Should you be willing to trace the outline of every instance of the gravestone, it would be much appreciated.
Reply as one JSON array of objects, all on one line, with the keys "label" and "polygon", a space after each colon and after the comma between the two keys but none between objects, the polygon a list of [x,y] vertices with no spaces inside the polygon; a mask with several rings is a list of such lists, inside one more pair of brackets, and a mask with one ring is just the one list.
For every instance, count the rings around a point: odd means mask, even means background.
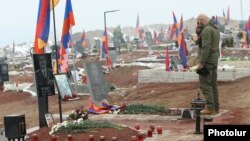
[{"label": "gravestone", "polygon": [[109,54],[112,64],[112,65],[117,62],[117,56],[116,47],[109,47]]},{"label": "gravestone", "polygon": [[91,50],[91,43],[89,39],[86,39],[88,51],[90,52]]},{"label": "gravestone", "polygon": [[55,95],[54,81],[54,77],[52,67],[51,58],[51,54],[49,53],[45,53],[47,54],[33,54],[33,62],[35,74],[36,87],[38,99],[39,120],[39,126],[40,128],[48,126],[44,115],[49,112],[48,107],[48,96]]},{"label": "gravestone", "polygon": [[71,70],[71,74],[73,82],[76,83],[80,80],[79,74],[77,70],[73,71],[75,70]]},{"label": "gravestone", "polygon": [[72,91],[68,80],[66,74],[56,74],[55,76],[55,80],[58,91],[60,94],[61,99],[64,99],[65,96],[73,97]]},{"label": "gravestone", "polygon": [[158,40],[160,43],[164,41],[164,33],[159,33],[158,36]]},{"label": "gravestone", "polygon": [[82,46],[81,41],[76,41],[75,44],[75,48],[77,52],[82,53],[84,50]]},{"label": "gravestone", "polygon": [[182,110],[181,118],[184,119],[193,119],[194,113],[194,112],[189,109],[186,109]]},{"label": "gravestone", "polygon": [[153,40],[151,32],[146,32],[146,40],[148,44],[148,46],[153,46]]},{"label": "gravestone", "polygon": [[96,39],[95,42],[95,46],[97,50],[100,50],[101,48],[101,44],[100,39]]},{"label": "gravestone", "polygon": [[119,38],[115,37],[113,37],[113,43],[115,47],[116,48],[120,48],[121,46],[121,42]]},{"label": "gravestone", "polygon": [[125,36],[125,39],[128,44],[130,41],[130,37],[129,36]]},{"label": "gravestone", "polygon": [[1,84],[1,80],[3,82],[9,81],[8,67],[8,64],[2,63],[4,64],[0,64],[0,78],[1,76],[0,80],[1,78],[0,82]]},{"label": "gravestone", "polygon": [[170,57],[171,61],[171,66],[172,66],[174,70],[178,70],[178,69],[177,65],[181,65],[181,61],[178,56],[172,56]]},{"label": "gravestone", "polygon": [[52,67],[51,58],[51,54],[49,53],[45,54],[33,54],[34,65],[35,75],[36,85],[37,89],[37,93],[38,97],[48,96],[55,95],[54,81],[54,77]]},{"label": "gravestone", "polygon": [[87,62],[84,66],[86,72],[88,84],[88,86],[92,100],[96,105],[101,106],[101,102],[106,101],[107,101],[108,97],[108,90],[107,85],[104,78],[103,71],[101,67],[101,63],[98,61],[95,61],[91,62]]}]

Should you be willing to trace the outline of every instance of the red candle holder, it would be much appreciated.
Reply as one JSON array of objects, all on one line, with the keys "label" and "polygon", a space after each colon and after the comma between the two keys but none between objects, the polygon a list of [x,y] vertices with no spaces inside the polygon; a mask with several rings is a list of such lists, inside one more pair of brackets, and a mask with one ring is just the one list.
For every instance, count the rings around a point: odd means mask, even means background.
[{"label": "red candle holder", "polygon": [[133,127],[137,130],[140,130],[140,126],[141,125],[137,124]]},{"label": "red candle holder", "polygon": [[151,124],[149,127],[152,131],[153,133],[155,129],[155,126]]},{"label": "red candle holder", "polygon": [[144,137],[143,139],[143,132],[140,132],[138,135],[138,141],[143,141]]},{"label": "red candle holder", "polygon": [[67,136],[68,141],[73,141],[72,135],[70,134],[68,135]]},{"label": "red candle holder", "polygon": [[157,132],[158,134],[162,134],[162,130],[163,130],[161,126],[158,126],[157,128]]},{"label": "red candle holder", "polygon": [[112,141],[117,141],[117,137],[112,137]]},{"label": "red candle holder", "polygon": [[94,135],[89,135],[89,141],[94,141]]},{"label": "red candle holder", "polygon": [[105,136],[100,136],[100,141],[105,141]]},{"label": "red candle holder", "polygon": [[38,138],[37,134],[33,134],[32,137],[33,141],[39,141]]},{"label": "red candle holder", "polygon": [[148,137],[152,137],[152,129],[148,129]]},{"label": "red candle holder", "polygon": [[137,140],[136,136],[131,136],[131,141],[137,141]]},{"label": "red candle holder", "polygon": [[51,141],[57,141],[57,137],[54,135],[51,136]]}]

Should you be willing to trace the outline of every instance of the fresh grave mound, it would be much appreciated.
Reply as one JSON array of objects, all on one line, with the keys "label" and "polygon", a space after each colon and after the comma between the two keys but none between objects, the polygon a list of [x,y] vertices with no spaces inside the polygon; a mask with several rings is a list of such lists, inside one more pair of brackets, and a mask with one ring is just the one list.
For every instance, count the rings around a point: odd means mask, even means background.
[{"label": "fresh grave mound", "polygon": [[70,134],[72,135],[74,141],[87,141],[89,137],[89,135],[93,135],[95,140],[100,140],[100,136],[105,136],[106,141],[107,140],[111,140],[113,136],[114,137],[117,137],[117,140],[122,141],[129,141],[131,138],[131,136],[137,136],[138,132],[135,130],[131,129],[127,127],[124,127],[120,125],[113,124],[109,122],[105,121],[103,122],[99,122],[88,120],[76,120],[78,121],[68,122],[66,121],[60,124],[58,124],[50,128],[47,127],[39,129],[39,130],[32,133],[28,134],[28,138],[27,141],[33,141],[32,136],[33,134],[37,134],[39,141],[48,141],[52,138],[50,134],[57,136],[58,141],[68,140],[67,139],[67,135]]},{"label": "fresh grave mound", "polygon": [[177,109],[168,109],[164,106],[160,105],[156,105],[140,104],[133,104],[126,106],[126,108],[122,111],[120,112],[123,114],[149,114],[160,115],[177,116],[181,115],[181,110]]}]

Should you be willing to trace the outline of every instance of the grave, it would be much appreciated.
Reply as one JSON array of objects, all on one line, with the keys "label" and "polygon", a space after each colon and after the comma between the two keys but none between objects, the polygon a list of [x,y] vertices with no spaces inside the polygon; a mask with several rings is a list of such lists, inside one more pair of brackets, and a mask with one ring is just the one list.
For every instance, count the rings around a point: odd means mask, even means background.
[{"label": "grave", "polygon": [[101,63],[97,61],[89,62],[87,62],[84,66],[86,72],[88,84],[88,86],[92,100],[94,103],[95,104],[101,106],[101,102],[106,101],[107,101],[108,97],[108,88],[106,83],[104,79],[102,67],[101,69]]},{"label": "grave", "polygon": [[59,74],[55,75],[55,80],[58,91],[62,100],[63,98],[64,100],[65,96],[73,97],[72,91],[70,86],[69,83],[68,79],[67,78],[66,74]]},{"label": "grave", "polygon": [[117,61],[117,56],[116,47],[109,47],[109,54],[112,64],[113,67],[114,63],[118,62]]},{"label": "grave", "polygon": [[151,32],[146,32],[146,40],[148,44],[148,46],[153,46],[153,41]]},{"label": "grave", "polygon": [[39,124],[40,128],[47,126],[46,120],[44,114],[47,113],[48,113],[48,96],[55,95],[54,78],[52,67],[51,56],[50,52],[45,54],[33,54],[33,60],[34,70],[35,74],[36,88],[38,99],[39,118]]}]

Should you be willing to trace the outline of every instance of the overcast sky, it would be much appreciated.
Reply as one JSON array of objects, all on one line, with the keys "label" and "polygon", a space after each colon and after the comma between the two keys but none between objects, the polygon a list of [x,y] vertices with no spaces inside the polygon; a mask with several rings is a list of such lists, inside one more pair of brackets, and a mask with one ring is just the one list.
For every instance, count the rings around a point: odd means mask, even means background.
[{"label": "overcast sky", "polygon": [[[163,24],[168,24],[173,22],[172,11],[174,11],[179,21],[181,14],[183,14],[184,20],[195,17],[200,13],[204,13],[210,16],[215,15],[222,16],[224,8],[225,14],[229,5],[230,9],[230,18],[239,20],[241,19],[240,0],[72,0],[73,11],[75,16],[76,25],[72,29],[73,33],[82,31],[84,29],[87,31],[98,29],[103,29],[104,25],[104,20],[103,11],[120,9],[120,12],[110,13],[107,14],[107,27],[121,25],[121,27],[127,26],[131,26],[135,27],[137,14],[140,16],[140,24],[141,26],[158,23]],[[16,43],[25,42],[31,42],[34,40],[39,0],[1,0],[0,11],[1,22],[0,23],[0,48],[8,44],[12,44],[14,39]],[[56,8],[56,24],[57,36],[59,39],[61,35],[65,4],[65,0],[60,0],[59,4]],[[243,19],[247,20],[250,13],[250,0],[242,0],[243,4]],[[51,19],[50,39],[53,39],[52,14]]]}]

